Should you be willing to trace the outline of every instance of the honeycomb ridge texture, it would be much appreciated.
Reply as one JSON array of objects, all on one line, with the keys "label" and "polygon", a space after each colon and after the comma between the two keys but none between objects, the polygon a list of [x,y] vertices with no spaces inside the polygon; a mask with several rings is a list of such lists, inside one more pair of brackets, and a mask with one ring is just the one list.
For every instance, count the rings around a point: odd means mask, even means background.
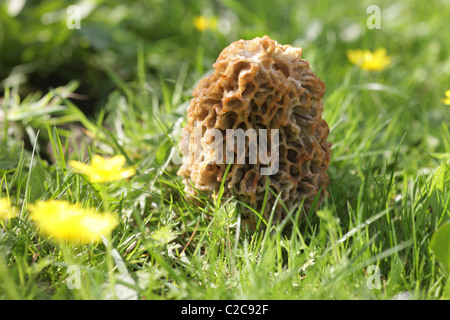
[{"label": "honeycomb ridge texture", "polygon": [[[307,213],[319,191],[319,201],[323,201],[328,183],[328,170],[331,154],[331,143],[327,142],[329,131],[328,125],[322,118],[323,105],[322,98],[325,92],[325,86],[322,80],[314,74],[306,60],[301,59],[302,49],[280,44],[266,36],[260,38],[236,41],[222,51],[214,65],[214,72],[208,77],[201,80],[193,92],[193,97],[188,108],[188,121],[181,138],[181,144],[189,144],[189,152],[182,148],[183,162],[178,172],[183,179],[187,192],[195,195],[195,189],[207,194],[211,195],[219,190],[227,166],[226,162],[220,163],[210,156],[207,146],[215,143],[211,137],[203,135],[200,144],[194,142],[194,130],[201,130],[202,134],[209,129],[219,129],[225,135],[226,129],[254,129],[258,132],[262,129],[279,129],[278,160],[278,172],[271,175],[262,175],[260,169],[267,166],[258,160],[256,164],[249,164],[247,153],[245,164],[235,162],[231,165],[224,184],[224,197],[234,196],[241,202],[253,208],[258,213],[263,212],[264,219],[268,220],[275,205],[272,223],[278,223],[288,214],[282,204],[289,210],[295,210],[304,201],[303,207]],[[260,218],[246,206],[240,206],[244,224],[252,230]],[[274,192],[266,192],[267,183]],[[264,198],[267,193],[267,199],[264,207]],[[248,142],[244,147],[249,150]],[[276,202],[278,194],[280,199]]]}]

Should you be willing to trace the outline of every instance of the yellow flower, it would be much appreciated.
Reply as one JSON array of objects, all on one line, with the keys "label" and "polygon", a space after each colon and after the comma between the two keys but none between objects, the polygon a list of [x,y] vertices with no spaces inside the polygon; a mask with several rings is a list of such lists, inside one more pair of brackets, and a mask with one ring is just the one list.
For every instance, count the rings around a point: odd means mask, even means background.
[{"label": "yellow flower", "polygon": [[386,48],[380,48],[373,52],[369,50],[363,50],[359,49],[353,50],[348,50],[347,53],[348,60],[352,63],[358,65],[361,69],[371,71],[376,71],[383,70],[391,64],[391,56],[387,56]]},{"label": "yellow flower", "polygon": [[217,25],[217,19],[214,17],[206,17],[202,15],[203,16],[196,16],[193,21],[193,23],[196,29],[203,32],[209,29],[211,30],[215,30]]},{"label": "yellow flower", "polygon": [[442,103],[443,102],[445,103],[443,104],[450,105],[450,90],[448,90],[445,92],[446,98],[442,99]]},{"label": "yellow flower", "polygon": [[133,176],[136,172],[135,168],[131,167],[122,168],[126,161],[125,157],[122,155],[118,155],[108,159],[102,157],[97,155],[93,155],[91,166],[77,161],[69,161],[70,166],[77,172],[86,175],[92,183],[105,182],[110,182],[128,178],[129,177]]},{"label": "yellow flower", "polygon": [[0,198],[0,220],[8,220],[13,218],[17,216],[17,210],[13,207],[10,204],[10,203],[9,199],[5,198]]},{"label": "yellow flower", "polygon": [[83,243],[92,243],[101,241],[101,236],[108,236],[118,224],[117,218],[114,214],[107,212],[100,214],[93,210],[83,208],[78,204],[71,204],[70,202],[62,200],[50,200],[48,201],[39,201],[33,205],[29,205],[30,213],[30,219],[36,223],[41,233],[50,238],[63,241],[75,241]]}]

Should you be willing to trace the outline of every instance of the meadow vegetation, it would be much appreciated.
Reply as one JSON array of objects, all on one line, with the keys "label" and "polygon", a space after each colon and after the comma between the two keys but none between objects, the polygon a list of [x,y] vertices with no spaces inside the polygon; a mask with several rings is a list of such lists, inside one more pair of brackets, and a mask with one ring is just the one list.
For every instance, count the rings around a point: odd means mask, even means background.
[{"label": "meadow vegetation", "polygon": [[[368,29],[366,8],[374,1],[223,0],[219,1],[78,1],[83,13],[79,30],[68,28],[68,3],[52,0],[40,1],[1,1],[0,11],[0,299],[394,299],[401,296],[413,299],[450,299],[450,100],[450,2],[442,0],[418,1],[376,1],[381,10],[381,29]],[[240,204],[234,199],[199,197],[200,205],[188,199],[173,159],[194,85],[207,74],[222,49],[237,39],[249,39],[266,34],[280,43],[303,47],[303,56],[326,85],[323,117],[331,128],[328,140],[333,143],[328,196],[318,210],[305,215],[299,211],[289,213],[296,222],[291,232],[285,233],[283,223],[251,232],[241,229]],[[57,235],[49,236],[39,223],[49,218],[45,205],[60,206],[73,213],[72,227],[90,218],[86,234],[112,228],[107,237],[82,238],[89,241],[67,241]],[[94,176],[85,172],[99,172],[105,160],[115,157],[112,174]],[[55,212],[51,221],[59,221],[58,230],[70,230]],[[103,221],[111,213],[117,220]]]}]

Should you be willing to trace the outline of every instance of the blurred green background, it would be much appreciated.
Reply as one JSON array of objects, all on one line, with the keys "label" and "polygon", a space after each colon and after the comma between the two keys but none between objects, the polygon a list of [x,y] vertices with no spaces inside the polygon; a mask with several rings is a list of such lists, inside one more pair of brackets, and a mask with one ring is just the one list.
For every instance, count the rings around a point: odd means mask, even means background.
[{"label": "blurred green background", "polygon": [[[136,79],[138,47],[142,46],[145,57],[146,80],[157,89],[162,79],[173,84],[183,71],[186,75],[185,87],[188,88],[211,67],[221,50],[231,42],[241,38],[249,39],[266,34],[282,44],[290,44],[304,48],[304,58],[311,61],[312,68],[326,83],[328,92],[332,92],[341,82],[349,65],[346,56],[346,49],[384,47],[395,57],[395,71],[386,74],[390,83],[409,89],[403,93],[411,96],[411,104],[420,99],[421,103],[431,103],[422,93],[430,88],[437,88],[436,95],[449,88],[450,60],[448,45],[450,41],[450,5],[448,0],[422,1],[322,1],[262,0],[238,1],[234,0],[208,1],[143,0],[126,2],[111,0],[62,1],[50,0],[45,1],[3,0],[0,5],[0,73],[1,85],[19,88],[21,95],[38,90],[46,92],[50,87],[64,85],[75,79],[81,83],[76,92],[84,96],[77,103],[86,113],[93,113],[104,105],[108,94],[114,87],[105,70],[108,66],[125,81]],[[366,10],[373,3],[381,8],[381,29],[368,30],[366,23],[370,15]],[[71,18],[66,8],[74,4],[81,8],[80,29],[69,29],[66,21]],[[197,30],[193,22],[198,15],[215,19],[215,26],[203,31]]]}]

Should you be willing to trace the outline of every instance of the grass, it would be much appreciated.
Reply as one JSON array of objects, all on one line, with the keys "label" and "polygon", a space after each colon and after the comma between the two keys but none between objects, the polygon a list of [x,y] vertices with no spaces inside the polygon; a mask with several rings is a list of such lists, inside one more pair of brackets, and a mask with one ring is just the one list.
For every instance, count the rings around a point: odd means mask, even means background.
[{"label": "grass", "polygon": [[[450,281],[443,265],[436,258],[431,247],[432,236],[450,217],[448,179],[436,188],[436,170],[450,159],[450,110],[441,100],[449,86],[450,62],[448,24],[449,6],[436,1],[437,11],[428,3],[399,1],[396,5],[381,0],[382,30],[367,30],[366,25],[368,3],[343,4],[327,1],[311,4],[288,1],[242,1],[227,0],[215,2],[160,3],[156,1],[140,2],[129,8],[119,28],[105,18],[105,12],[113,12],[114,4],[100,3],[86,20],[86,26],[66,37],[92,43],[79,57],[96,72],[74,76],[61,64],[55,68],[68,83],[43,90],[33,90],[32,79],[16,82],[9,76],[3,83],[3,96],[0,100],[0,184],[2,196],[9,196],[20,212],[18,218],[0,222],[0,299],[122,299],[128,295],[144,299],[393,299],[406,292],[411,299],[450,299]],[[304,47],[304,56],[327,86],[323,116],[331,128],[329,140],[333,143],[329,195],[318,211],[295,223],[292,232],[286,233],[282,224],[251,233],[240,228],[239,203],[234,199],[213,200],[200,196],[201,207],[187,199],[173,160],[180,131],[186,120],[186,109],[194,85],[210,68],[222,48],[232,40],[269,35],[283,44],[289,43]],[[40,235],[28,219],[27,205],[41,199],[65,199],[85,207],[111,210],[121,218],[108,244],[81,245],[53,241]],[[73,172],[68,164],[69,160],[88,160],[93,154],[126,156],[127,165],[135,165],[138,173],[128,180],[98,185]],[[383,47],[393,56],[392,67],[378,72],[367,72],[349,63],[346,57],[347,49],[373,49]],[[231,24],[227,32],[218,30],[197,31],[190,25],[197,14],[214,15]],[[103,82],[105,93],[98,95],[95,110],[81,112],[86,84],[93,83],[92,90]],[[94,40],[100,27],[116,29],[118,39],[101,46]],[[50,41],[36,45],[37,54],[51,57]],[[161,23],[142,21],[140,11],[150,6],[152,17]],[[71,289],[69,284],[79,280],[80,288]],[[3,57],[9,67],[13,66],[12,57]],[[35,60],[36,71],[41,68],[35,55],[29,53]],[[32,15],[32,9],[25,8],[24,14]],[[79,271],[80,278],[71,277]]]}]

